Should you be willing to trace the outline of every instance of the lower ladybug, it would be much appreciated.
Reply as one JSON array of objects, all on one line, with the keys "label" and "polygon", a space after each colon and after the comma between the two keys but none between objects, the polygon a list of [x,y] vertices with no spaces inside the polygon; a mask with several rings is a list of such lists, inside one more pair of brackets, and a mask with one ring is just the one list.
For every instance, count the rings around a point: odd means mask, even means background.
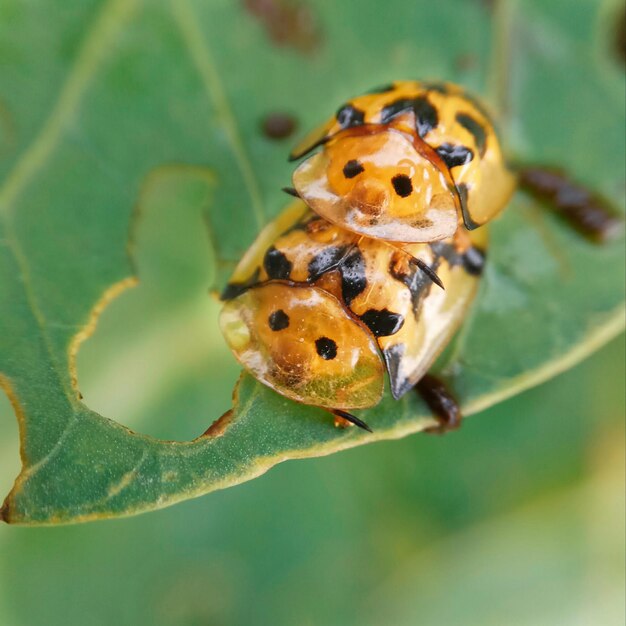
[{"label": "lower ladybug", "polygon": [[458,426],[458,412],[444,408],[456,406],[441,384],[424,375],[460,325],[476,293],[485,255],[486,230],[473,234],[460,230],[451,238],[426,244],[394,244],[357,235],[316,216],[302,201],[296,201],[285,213],[263,230],[237,268],[222,297],[226,300],[219,319],[222,331],[236,358],[255,378],[290,399],[330,410],[340,423],[345,420],[368,430],[367,424],[347,411],[372,407],[381,400],[387,371],[393,397],[398,399],[422,380],[421,392],[440,417],[442,430]]}]

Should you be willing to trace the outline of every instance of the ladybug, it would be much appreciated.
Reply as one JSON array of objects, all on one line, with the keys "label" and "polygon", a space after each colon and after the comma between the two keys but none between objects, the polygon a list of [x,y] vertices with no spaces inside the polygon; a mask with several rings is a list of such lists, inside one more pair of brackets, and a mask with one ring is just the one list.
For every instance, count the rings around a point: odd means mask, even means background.
[{"label": "ladybug", "polygon": [[221,298],[225,301],[220,317],[221,330],[236,359],[259,381],[292,400],[326,409],[334,415],[337,426],[351,423],[370,431],[370,426],[349,411],[375,406],[382,398],[386,373],[395,400],[415,387],[439,421],[429,432],[444,432],[458,427],[462,418],[456,402],[444,383],[427,372],[459,327],[476,295],[486,256],[488,236],[486,224],[503,210],[519,182],[549,201],[559,197],[558,211],[594,237],[615,228],[616,222],[598,197],[581,191],[558,172],[531,168],[513,173],[504,160],[494,127],[483,107],[459,87],[451,84],[401,81],[346,102],[331,120],[306,138],[291,154],[291,160],[307,157],[293,173],[293,188],[284,189],[297,198],[279,217],[265,227],[237,267]]},{"label": "ladybug", "polygon": [[272,224],[264,230],[240,263],[222,297],[227,300],[220,315],[221,330],[238,361],[259,380],[292,400],[328,409],[337,416],[368,428],[345,410],[372,407],[382,399],[385,370],[389,375],[391,393],[397,400],[417,384],[459,326],[475,294],[484,260],[484,233],[473,239],[464,231],[437,242],[396,246],[380,240],[359,236],[316,215],[301,200],[294,203],[279,225]]},{"label": "ladybug", "polygon": [[400,81],[349,101],[339,108],[335,116],[301,143],[291,155],[292,159],[300,158],[321,145],[324,149],[303,162],[294,172],[293,183],[298,195],[316,212],[330,221],[365,236],[404,242],[429,242],[452,236],[460,224],[470,231],[494,218],[507,204],[516,186],[515,177],[507,166],[492,122],[484,107],[457,86],[449,83],[428,83],[413,81]]}]

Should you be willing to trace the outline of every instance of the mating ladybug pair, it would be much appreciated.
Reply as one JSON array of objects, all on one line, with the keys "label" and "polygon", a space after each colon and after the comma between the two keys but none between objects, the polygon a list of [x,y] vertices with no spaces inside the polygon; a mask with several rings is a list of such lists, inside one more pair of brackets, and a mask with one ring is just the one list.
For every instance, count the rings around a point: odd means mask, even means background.
[{"label": "mating ladybug pair", "polygon": [[[440,424],[430,431],[442,432],[459,426],[461,412],[443,383],[426,373],[461,324],[476,293],[487,251],[487,222],[502,212],[519,182],[551,201],[562,195],[563,186],[580,191],[558,173],[539,169],[520,170],[515,174],[507,167],[492,122],[483,107],[455,84],[402,81],[350,100],[322,127],[306,138],[291,155],[292,161],[309,155],[293,173],[293,187],[285,190],[299,199],[264,229],[239,264],[221,297],[226,301],[220,317],[221,329],[236,358],[255,378],[288,398],[331,411],[338,424],[352,423],[370,431],[369,425],[348,411],[372,407],[382,399],[386,371],[396,400],[414,387],[423,396]],[[615,221],[596,197],[569,194],[571,205],[557,207],[572,221],[600,237],[611,229]]]}]

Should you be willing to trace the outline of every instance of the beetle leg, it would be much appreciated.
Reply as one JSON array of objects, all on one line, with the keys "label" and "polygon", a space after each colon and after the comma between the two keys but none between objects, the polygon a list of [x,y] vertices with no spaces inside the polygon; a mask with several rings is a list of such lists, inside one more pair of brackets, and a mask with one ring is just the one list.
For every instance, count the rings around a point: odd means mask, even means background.
[{"label": "beetle leg", "polygon": [[281,190],[287,194],[296,198],[300,198],[300,196],[295,188],[291,187],[283,187]]},{"label": "beetle leg", "polygon": [[372,430],[366,423],[355,416],[349,413],[339,409],[334,409],[330,411],[335,417],[335,426],[340,427],[345,427],[351,424],[355,425],[371,433],[373,432]]},{"label": "beetle leg", "polygon": [[427,428],[423,431],[430,434],[443,434],[449,431],[457,429],[461,426],[462,421],[462,417],[458,403],[445,384],[439,379],[432,375],[426,374],[415,386],[416,391],[422,398],[433,412],[435,417],[439,423],[437,426]]},{"label": "beetle leg", "polygon": [[569,222],[571,226],[588,239],[596,243],[603,243],[613,238],[623,231],[624,224],[622,219],[611,207],[609,202],[604,198],[570,179],[563,171],[554,168],[534,167],[520,167],[518,171],[520,186],[535,197],[547,203],[553,211]]}]

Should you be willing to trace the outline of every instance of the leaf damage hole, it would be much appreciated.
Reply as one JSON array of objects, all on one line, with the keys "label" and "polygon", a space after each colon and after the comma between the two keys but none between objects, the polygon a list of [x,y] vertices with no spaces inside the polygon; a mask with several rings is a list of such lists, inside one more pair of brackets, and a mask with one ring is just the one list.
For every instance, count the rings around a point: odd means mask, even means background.
[{"label": "leaf damage hole", "polygon": [[[219,266],[220,249],[213,244],[214,229],[221,234],[220,224],[208,213],[213,206],[215,179],[209,168],[165,163],[150,171],[141,186],[131,225],[129,248],[140,283],[134,276],[114,284],[99,299],[70,343],[69,358],[72,385],[77,395],[91,410],[119,421],[127,428],[166,441],[191,442],[213,419],[231,406],[231,389],[240,372],[221,337],[217,321],[220,305],[209,297],[207,292],[214,282]],[[160,410],[160,398],[176,407],[174,412]],[[224,429],[228,422],[222,418],[220,424]],[[220,426],[215,425],[211,433],[217,432]]]}]

